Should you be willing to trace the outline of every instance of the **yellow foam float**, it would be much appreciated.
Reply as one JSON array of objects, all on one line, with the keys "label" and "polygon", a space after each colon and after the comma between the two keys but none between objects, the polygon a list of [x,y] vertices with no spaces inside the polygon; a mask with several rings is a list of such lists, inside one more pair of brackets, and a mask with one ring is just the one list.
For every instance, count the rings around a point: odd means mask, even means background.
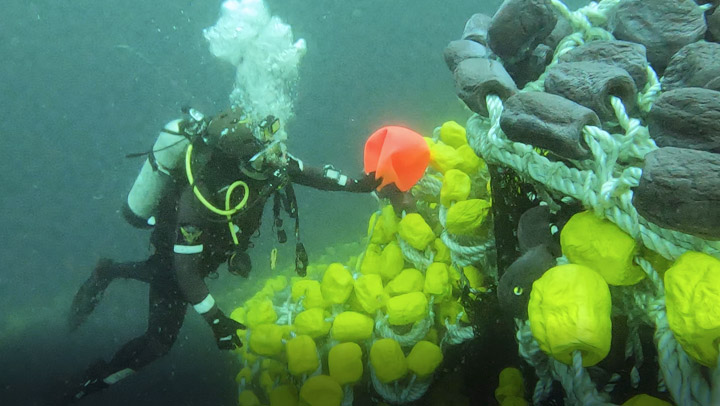
[{"label": "yellow foam float", "polygon": [[420,378],[426,378],[434,373],[438,366],[442,363],[443,355],[440,347],[433,343],[428,341],[418,341],[413,347],[407,358],[408,369],[414,373]]},{"label": "yellow foam float", "polygon": [[269,393],[270,406],[298,406],[298,393],[296,388],[292,385],[279,385],[271,390],[270,395]]},{"label": "yellow foam float", "polygon": [[424,275],[419,270],[412,268],[408,268],[403,270],[394,278],[385,285],[385,292],[390,296],[395,296],[413,292],[422,292],[424,285]]},{"label": "yellow foam float", "polygon": [[353,342],[347,342],[336,345],[330,349],[328,357],[328,363],[329,373],[340,385],[353,384],[357,382],[362,378],[363,370],[362,351],[359,345]]},{"label": "yellow foam float", "polygon": [[408,213],[400,222],[398,228],[398,232],[403,239],[412,247],[418,250],[424,250],[429,244],[435,240],[435,235],[431,228],[420,214],[416,213]]},{"label": "yellow foam float", "polygon": [[391,205],[387,205],[378,213],[373,213],[368,224],[368,236],[370,239],[370,243],[377,244],[386,244],[393,240],[398,229],[398,224],[399,220],[395,214],[394,209]]},{"label": "yellow foam float", "polygon": [[452,202],[463,201],[467,199],[470,194],[471,188],[471,181],[469,176],[465,172],[455,169],[451,169],[446,172],[443,181],[440,193],[441,202],[445,207],[450,207]]},{"label": "yellow foam float", "polygon": [[391,325],[402,325],[414,323],[423,319],[428,315],[428,300],[424,293],[420,292],[412,292],[392,297],[387,301],[387,307],[388,323]]},{"label": "yellow foam float", "polygon": [[244,390],[238,394],[238,406],[262,406],[257,396],[250,390]]},{"label": "yellow foam float", "polygon": [[250,349],[258,355],[273,356],[280,354],[284,348],[283,340],[289,332],[289,327],[275,324],[262,324],[253,328],[251,331],[249,343]]},{"label": "yellow foam float", "polygon": [[524,398],[525,393],[524,386],[524,381],[521,372],[516,368],[504,368],[499,375],[499,382],[494,394],[496,399],[500,405],[504,406],[514,404],[528,405]]},{"label": "yellow foam float", "polygon": [[340,263],[331,263],[325,271],[321,284],[321,292],[322,296],[328,303],[335,304],[341,304],[346,302],[352,292],[354,285],[354,280],[349,270]]},{"label": "yellow foam float", "polygon": [[297,376],[305,374],[309,374],[317,370],[319,366],[319,362],[316,345],[313,339],[307,335],[299,335],[287,341],[286,348],[288,371],[293,375]]},{"label": "yellow foam float", "polygon": [[632,285],[642,280],[646,276],[641,268],[633,262],[637,249],[636,241],[612,222],[598,217],[590,211],[586,211],[574,214],[562,229],[560,238],[563,254],[573,263],[586,266],[598,272],[611,285]]},{"label": "yellow foam float", "polygon": [[326,303],[323,297],[320,282],[316,280],[306,279],[300,279],[293,283],[291,292],[292,300],[296,302],[302,299],[302,303],[305,308],[325,308]]},{"label": "yellow foam float", "polygon": [[407,361],[403,352],[398,342],[390,338],[386,338],[375,341],[372,346],[370,352],[370,362],[374,369],[375,374],[380,381],[384,383],[388,383],[399,379],[405,376],[408,370]]},{"label": "yellow foam float", "polygon": [[315,338],[321,337],[327,335],[331,327],[331,323],[325,319],[330,315],[321,308],[312,308],[298,313],[294,320],[293,324],[295,333],[309,336]]},{"label": "yellow foam float", "polygon": [[272,301],[268,299],[256,301],[248,301],[246,304],[245,319],[246,319],[244,324],[250,329],[262,324],[271,324],[276,322],[278,317],[275,311],[274,306]]},{"label": "yellow foam float", "polygon": [[354,292],[357,299],[365,312],[369,314],[373,314],[379,309],[384,306],[387,299],[387,295],[384,291],[382,280],[380,275],[374,274],[364,275],[355,280],[354,288]]},{"label": "yellow foam float", "polygon": [[469,175],[476,175],[478,171],[485,168],[485,163],[475,152],[469,145],[465,144],[457,147],[456,151],[461,160],[456,166],[456,169],[460,170],[464,172]]},{"label": "yellow foam float", "polygon": [[300,399],[302,403],[308,406],[340,406],[343,398],[343,391],[339,384],[331,377],[327,375],[317,375],[306,380],[300,390]]},{"label": "yellow foam float", "polygon": [[481,227],[488,215],[492,204],[488,201],[483,199],[471,199],[458,202],[453,205],[447,210],[446,225],[447,231],[452,234],[463,235],[476,235],[481,231]]},{"label": "yellow foam float", "polygon": [[451,169],[454,169],[462,163],[463,159],[458,153],[456,149],[441,142],[437,142],[430,146],[430,163],[431,167],[442,173],[444,173]]},{"label": "yellow foam float", "polygon": [[551,268],[539,279],[534,282],[529,300],[528,313],[532,334],[538,342],[541,350],[563,363],[572,365],[574,351],[580,351],[583,356],[583,366],[593,366],[606,357],[609,351],[611,342],[611,298],[609,288],[604,279],[595,271],[582,265],[568,264]]},{"label": "yellow foam float", "polygon": [[718,348],[720,344],[720,260],[707,254],[696,252],[686,252],[678,258],[670,269],[666,272],[664,277],[666,294],[666,303],[668,323],[676,338],[686,352],[699,363],[709,367],[716,367],[718,360]]},{"label": "yellow foam float", "polygon": [[448,265],[444,263],[435,262],[430,265],[426,271],[423,292],[429,295],[433,295],[437,296],[436,300],[445,298],[451,291],[450,281],[449,276]]},{"label": "yellow foam float", "polygon": [[331,332],[334,339],[343,342],[351,342],[362,341],[370,338],[374,328],[374,323],[373,319],[361,313],[349,311],[345,311],[336,316],[332,324]]},{"label": "yellow foam float", "polygon": [[461,125],[454,121],[447,121],[441,125],[439,135],[440,140],[444,143],[454,148],[457,148],[463,145],[467,145],[468,143],[465,128],[461,126]]}]

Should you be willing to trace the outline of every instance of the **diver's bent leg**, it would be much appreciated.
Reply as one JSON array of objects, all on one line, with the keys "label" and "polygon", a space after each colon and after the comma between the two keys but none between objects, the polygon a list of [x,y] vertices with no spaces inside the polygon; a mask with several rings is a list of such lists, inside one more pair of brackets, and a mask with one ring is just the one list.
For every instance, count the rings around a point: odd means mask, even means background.
[{"label": "diver's bent leg", "polygon": [[145,282],[150,282],[155,270],[157,260],[152,257],[145,261],[136,262],[116,263],[109,259],[104,258],[100,259],[88,279],[83,283],[74,297],[69,316],[68,324],[71,331],[76,329],[88,318],[102,298],[105,291],[111,281],[117,278],[121,278],[134,279]]},{"label": "diver's bent leg", "polygon": [[100,276],[111,280],[119,278],[136,280],[147,283],[151,282],[153,276],[157,270],[159,264],[155,256],[151,256],[150,258],[144,261],[135,262],[113,263],[111,265],[100,270]]},{"label": "diver's bent leg", "polygon": [[162,283],[158,281],[152,281],[150,292],[150,305],[147,332],[125,344],[114,356],[110,362],[99,361],[88,369],[82,382],[73,393],[72,399],[76,400],[105,388],[122,380],[153,361],[167,354],[176,340],[184,320],[187,305],[175,284]]},{"label": "diver's bent leg", "polygon": [[170,347],[146,332],[145,334],[128,342],[117,352],[109,363],[99,359],[89,367],[79,381],[71,385],[69,393],[66,397],[66,402],[71,403],[104,389],[135,373],[141,367],[169,352]]}]

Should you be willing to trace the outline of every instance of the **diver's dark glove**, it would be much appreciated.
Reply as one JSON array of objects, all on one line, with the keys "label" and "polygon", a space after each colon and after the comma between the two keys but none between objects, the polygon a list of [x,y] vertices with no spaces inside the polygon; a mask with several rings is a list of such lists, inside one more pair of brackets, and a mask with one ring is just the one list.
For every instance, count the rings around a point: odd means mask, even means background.
[{"label": "diver's dark glove", "polygon": [[239,336],[237,334],[237,330],[245,330],[246,326],[226,316],[216,305],[212,309],[203,315],[206,321],[212,328],[218,348],[224,350],[230,350],[242,347],[242,343]]},{"label": "diver's dark glove", "polygon": [[397,215],[401,217],[403,211],[408,212],[417,212],[416,201],[411,192],[403,192],[399,190],[395,184],[388,184],[377,193],[378,197],[388,199],[393,207]]},{"label": "diver's dark glove", "polygon": [[371,172],[373,173],[363,175],[362,177],[356,180],[354,186],[352,187],[355,191],[362,192],[371,192],[375,190],[381,183],[383,179],[375,179],[375,172]]}]

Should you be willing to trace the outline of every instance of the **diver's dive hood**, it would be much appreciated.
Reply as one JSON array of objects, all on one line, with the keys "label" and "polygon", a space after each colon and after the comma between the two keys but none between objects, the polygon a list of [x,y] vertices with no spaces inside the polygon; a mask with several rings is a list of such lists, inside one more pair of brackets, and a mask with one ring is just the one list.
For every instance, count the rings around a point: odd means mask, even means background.
[{"label": "diver's dive hood", "polygon": [[209,122],[203,138],[206,143],[220,151],[224,154],[243,160],[248,160],[263,150],[263,144],[253,133],[251,120],[238,108],[229,108],[213,117]]}]

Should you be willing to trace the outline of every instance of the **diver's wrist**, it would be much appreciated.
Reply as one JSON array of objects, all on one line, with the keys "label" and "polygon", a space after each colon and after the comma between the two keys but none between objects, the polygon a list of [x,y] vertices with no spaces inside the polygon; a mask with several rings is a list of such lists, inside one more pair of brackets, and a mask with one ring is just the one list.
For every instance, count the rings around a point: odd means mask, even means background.
[{"label": "diver's wrist", "polygon": [[209,294],[199,303],[192,305],[196,312],[204,316],[212,313],[217,310],[217,306],[214,299],[211,294]]}]

